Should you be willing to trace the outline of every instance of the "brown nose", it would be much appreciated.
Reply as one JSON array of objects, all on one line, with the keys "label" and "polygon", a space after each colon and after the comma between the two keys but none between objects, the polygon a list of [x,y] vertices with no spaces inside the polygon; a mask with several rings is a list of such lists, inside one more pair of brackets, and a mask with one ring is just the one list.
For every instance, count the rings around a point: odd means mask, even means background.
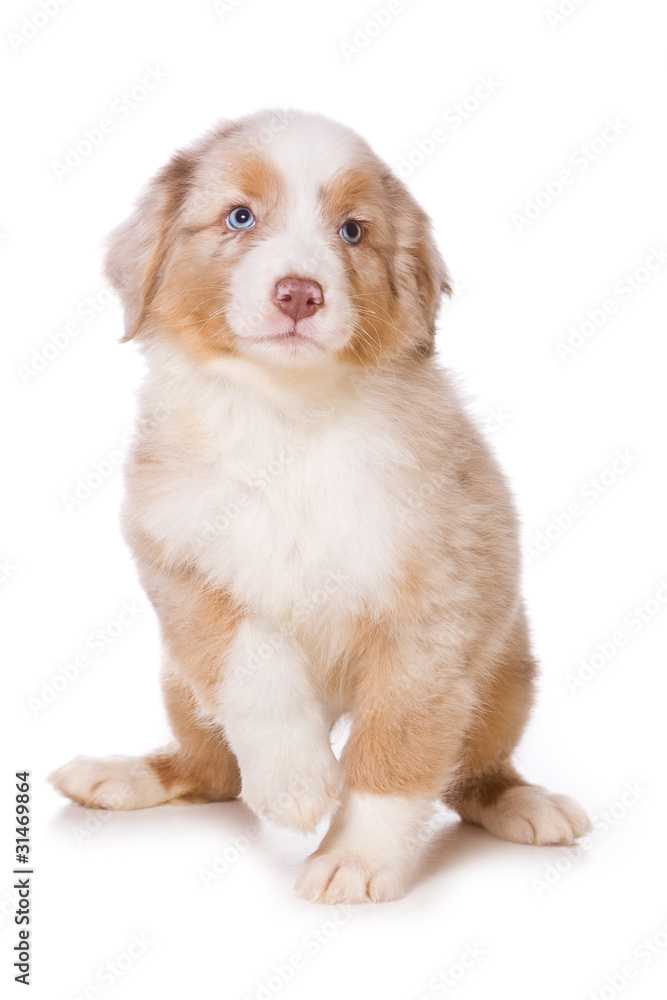
[{"label": "brown nose", "polygon": [[280,309],[296,323],[300,319],[312,316],[324,302],[323,292],[320,284],[310,279],[291,277],[286,277],[277,283],[275,291],[275,300]]}]

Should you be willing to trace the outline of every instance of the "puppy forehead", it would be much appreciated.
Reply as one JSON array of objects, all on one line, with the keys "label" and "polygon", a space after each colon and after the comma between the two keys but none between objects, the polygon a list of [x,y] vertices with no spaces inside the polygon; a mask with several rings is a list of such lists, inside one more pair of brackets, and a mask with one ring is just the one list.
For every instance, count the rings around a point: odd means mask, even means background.
[{"label": "puppy forehead", "polygon": [[343,208],[341,196],[351,202],[377,189],[378,181],[377,161],[367,144],[347,127],[316,115],[268,113],[229,126],[215,137],[197,165],[193,189],[196,194],[190,201],[192,210],[203,209],[203,199],[211,209],[242,198],[293,212],[312,209],[323,201],[335,204],[337,210]]},{"label": "puppy forehead", "polygon": [[298,115],[292,118],[267,146],[267,153],[283,176],[292,180],[293,186],[317,198],[321,190],[327,188],[335,178],[345,172],[365,164],[370,168],[370,151],[364,141],[351,130],[342,125],[319,116]]}]

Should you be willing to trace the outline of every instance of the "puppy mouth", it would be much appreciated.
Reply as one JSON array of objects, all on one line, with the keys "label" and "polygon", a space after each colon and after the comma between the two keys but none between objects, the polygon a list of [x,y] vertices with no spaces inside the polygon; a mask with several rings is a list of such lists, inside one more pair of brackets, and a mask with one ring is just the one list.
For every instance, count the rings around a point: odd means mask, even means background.
[{"label": "puppy mouth", "polygon": [[319,346],[313,336],[302,332],[298,329],[295,323],[291,328],[281,331],[273,332],[266,334],[260,338],[261,342],[294,347],[302,345],[307,345],[311,347],[317,347]]}]

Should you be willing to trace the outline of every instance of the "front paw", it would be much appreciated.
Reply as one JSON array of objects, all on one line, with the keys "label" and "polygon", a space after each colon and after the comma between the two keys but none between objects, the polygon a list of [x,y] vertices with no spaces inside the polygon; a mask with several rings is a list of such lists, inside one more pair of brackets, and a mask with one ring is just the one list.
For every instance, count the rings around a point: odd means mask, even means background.
[{"label": "front paw", "polygon": [[318,850],[307,859],[297,882],[297,893],[307,901],[334,904],[349,903],[386,902],[402,898],[408,889],[418,856],[422,827],[432,812],[433,804],[428,798],[413,799],[351,790],[346,794],[344,804],[335,817]]},{"label": "front paw", "polygon": [[241,796],[247,804],[256,814],[277,824],[305,832],[312,832],[326,815],[333,813],[339,805],[343,782],[343,770],[331,751],[311,770],[290,768],[283,770],[275,767],[263,769],[263,774],[243,775],[243,784]]},{"label": "front paw", "polygon": [[296,883],[296,891],[304,900],[335,905],[345,903],[390,902],[401,898],[406,894],[412,869],[406,862],[374,856],[372,850],[356,852],[339,848],[322,853],[318,851],[307,859]]}]

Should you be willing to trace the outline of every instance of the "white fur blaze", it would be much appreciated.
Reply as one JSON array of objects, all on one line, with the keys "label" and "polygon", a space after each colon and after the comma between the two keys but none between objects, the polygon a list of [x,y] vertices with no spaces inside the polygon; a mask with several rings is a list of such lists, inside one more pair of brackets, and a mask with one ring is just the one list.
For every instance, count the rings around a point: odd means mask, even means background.
[{"label": "white fur blaze", "polygon": [[314,830],[321,819],[337,807],[342,784],[342,770],[332,751],[329,736],[329,721],[311,686],[302,657],[296,648],[256,619],[242,623],[225,668],[225,676],[220,694],[219,719],[239,764],[242,780],[242,798],[257,814],[276,823],[306,832]]}]

